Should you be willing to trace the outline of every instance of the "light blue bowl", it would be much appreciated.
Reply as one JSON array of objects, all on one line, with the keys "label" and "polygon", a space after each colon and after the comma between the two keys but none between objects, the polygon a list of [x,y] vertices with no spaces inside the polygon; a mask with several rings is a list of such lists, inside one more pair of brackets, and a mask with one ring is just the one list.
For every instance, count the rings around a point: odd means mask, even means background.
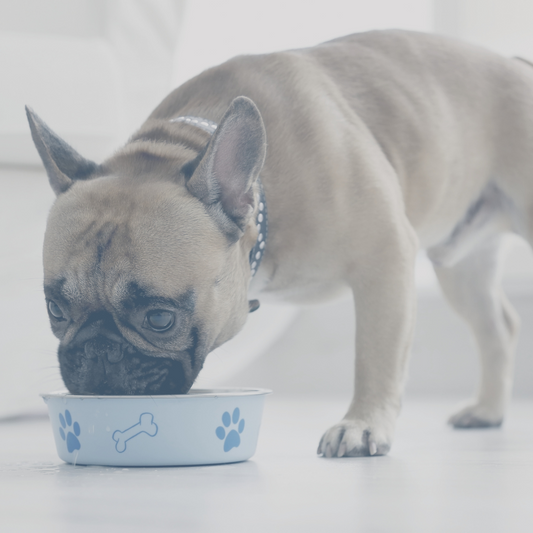
[{"label": "light blue bowl", "polygon": [[71,395],[66,390],[42,395],[48,407],[58,454],[61,459],[68,463],[86,465],[124,466],[168,466],[230,463],[247,460],[255,453],[265,398],[271,391],[264,389],[215,389],[209,390],[193,389],[185,395],[139,396],[111,396]]}]

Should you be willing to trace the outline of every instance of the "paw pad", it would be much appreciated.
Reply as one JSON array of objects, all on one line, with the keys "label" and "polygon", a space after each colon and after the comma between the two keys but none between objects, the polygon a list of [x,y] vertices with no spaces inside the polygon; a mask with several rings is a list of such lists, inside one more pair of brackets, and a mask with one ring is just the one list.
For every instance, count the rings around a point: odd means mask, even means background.
[{"label": "paw pad", "polygon": [[[223,412],[222,419],[223,426],[216,427],[216,434],[219,439],[224,441],[224,451],[227,452],[239,446],[241,441],[240,436],[244,430],[245,420],[240,418],[240,411],[238,407],[234,409],[232,416],[229,412]],[[230,430],[229,428],[231,424],[235,427]]]},{"label": "paw pad", "polygon": [[[78,438],[81,432],[79,424],[75,421],[73,424],[71,414],[69,410],[65,410],[64,415],[60,413],[59,415],[59,419],[61,426],[59,428],[59,432],[61,437],[66,443],[68,452],[71,453],[75,450],[78,450],[82,447]],[[65,434],[65,429],[69,433]]]}]

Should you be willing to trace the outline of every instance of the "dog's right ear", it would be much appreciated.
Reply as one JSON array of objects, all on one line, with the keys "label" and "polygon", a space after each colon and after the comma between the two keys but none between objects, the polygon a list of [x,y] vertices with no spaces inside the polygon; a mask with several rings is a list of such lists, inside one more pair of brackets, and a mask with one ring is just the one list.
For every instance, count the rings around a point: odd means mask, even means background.
[{"label": "dog's right ear", "polygon": [[199,163],[187,183],[188,190],[206,205],[207,210],[231,240],[236,241],[242,233],[252,214],[254,205],[253,186],[258,177],[264,163],[266,151],[266,133],[260,113],[253,101],[241,95],[233,100],[212,137]]},{"label": "dog's right ear", "polygon": [[49,128],[43,120],[26,105],[26,112],[30,127],[33,140],[44,165],[51,186],[57,196],[66,191],[74,181],[87,179],[96,173],[99,167],[96,163],[84,158]]}]

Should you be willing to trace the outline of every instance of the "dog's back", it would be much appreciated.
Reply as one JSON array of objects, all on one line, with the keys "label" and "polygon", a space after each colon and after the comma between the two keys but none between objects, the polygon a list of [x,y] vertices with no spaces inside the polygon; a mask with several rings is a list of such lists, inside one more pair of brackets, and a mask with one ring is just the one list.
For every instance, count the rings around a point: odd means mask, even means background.
[{"label": "dog's back", "polygon": [[372,32],[345,37],[309,50],[309,54],[318,59],[322,68],[332,77],[348,105],[370,130],[394,168],[402,186],[408,216],[424,244],[431,244],[448,234],[452,227],[452,219],[464,212],[480,195],[489,180],[494,181],[516,200],[523,199],[529,188],[520,186],[533,167],[533,70],[526,64],[459,41],[440,36],[398,30]]},{"label": "dog's back", "polygon": [[154,112],[143,128],[151,128],[155,122],[180,114],[199,115],[218,120],[234,97],[243,94],[255,101],[262,113],[269,141],[269,149],[263,174],[265,185],[281,204],[298,185],[299,176],[317,181],[317,190],[321,190],[323,204],[339,207],[321,184],[326,178],[333,182],[360,179],[362,172],[357,155],[360,149],[368,150],[368,143],[375,143],[393,167],[403,193],[406,213],[424,245],[432,245],[446,237],[471,205],[480,196],[488,180],[494,180],[516,200],[523,199],[528,190],[521,186],[525,176],[533,166],[533,68],[478,47],[440,36],[400,30],[388,30],[349,35],[311,48],[254,56],[240,56],[201,74],[170,94]]}]

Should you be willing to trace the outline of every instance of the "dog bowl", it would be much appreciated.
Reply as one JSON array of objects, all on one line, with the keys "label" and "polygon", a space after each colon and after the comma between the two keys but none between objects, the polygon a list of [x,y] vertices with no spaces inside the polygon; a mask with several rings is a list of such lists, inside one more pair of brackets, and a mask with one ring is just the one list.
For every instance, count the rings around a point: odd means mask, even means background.
[{"label": "dog bowl", "polygon": [[261,389],[216,389],[210,390],[193,389],[186,395],[138,396],[111,396],[71,395],[66,390],[41,395],[48,407],[58,454],[61,459],[71,464],[114,466],[167,466],[216,464],[237,462],[247,460],[255,453],[265,397],[272,391]]}]

